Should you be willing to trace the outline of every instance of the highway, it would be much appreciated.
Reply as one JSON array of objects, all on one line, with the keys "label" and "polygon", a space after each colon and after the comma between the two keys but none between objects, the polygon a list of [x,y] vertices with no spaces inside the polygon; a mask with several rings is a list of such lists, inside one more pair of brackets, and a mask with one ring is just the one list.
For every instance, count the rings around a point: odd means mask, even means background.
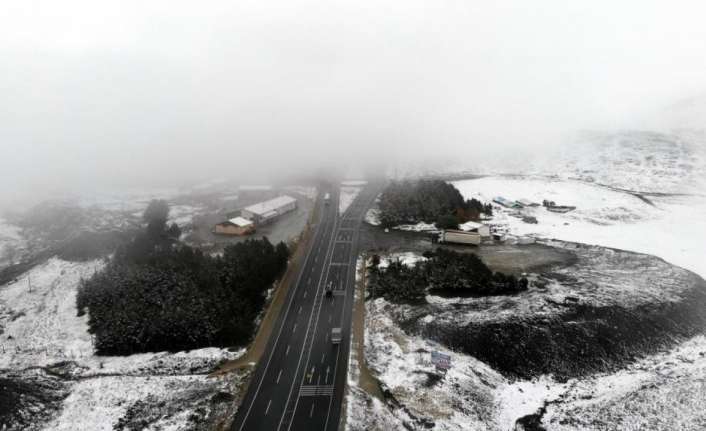
[{"label": "highway", "polygon": [[[264,353],[256,367],[247,391],[241,403],[231,428],[238,431],[271,430],[294,430],[309,431],[338,429],[347,375],[359,227],[375,195],[375,188],[366,186],[343,215],[338,214],[339,189],[321,190],[317,204],[321,215],[296,282],[291,286]],[[342,327],[342,340],[339,345],[331,342],[331,332],[334,327]],[[322,197],[325,192],[330,192],[330,204],[326,205]],[[327,296],[325,291],[330,282],[334,294]]]}]

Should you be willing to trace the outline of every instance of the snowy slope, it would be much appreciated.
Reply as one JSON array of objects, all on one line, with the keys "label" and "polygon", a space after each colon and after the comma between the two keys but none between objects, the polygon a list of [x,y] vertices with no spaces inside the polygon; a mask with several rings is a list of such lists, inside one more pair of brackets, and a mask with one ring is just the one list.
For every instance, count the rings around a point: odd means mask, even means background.
[{"label": "snowy slope", "polygon": [[676,193],[704,193],[706,161],[703,140],[697,135],[677,132],[673,133],[662,133],[639,131],[625,131],[612,133],[584,133],[578,136],[575,142],[562,147],[547,159],[548,163],[543,165],[535,160],[534,171],[542,171],[547,174],[551,173],[563,178],[574,178],[641,192]]}]

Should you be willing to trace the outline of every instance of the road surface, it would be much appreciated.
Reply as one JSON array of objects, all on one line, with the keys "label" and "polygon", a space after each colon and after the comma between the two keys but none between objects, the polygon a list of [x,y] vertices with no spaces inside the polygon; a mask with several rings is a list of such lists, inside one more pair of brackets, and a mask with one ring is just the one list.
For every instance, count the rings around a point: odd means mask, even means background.
[{"label": "road surface", "polygon": [[[375,187],[366,186],[343,215],[338,214],[338,190],[322,190],[318,200],[321,212],[320,220],[315,228],[314,236],[296,282],[289,291],[285,303],[263,355],[258,364],[231,428],[235,431],[274,430],[297,430],[301,431],[338,430],[343,397],[347,375],[359,227],[368,208],[375,196]],[[331,333],[333,327],[342,327],[342,340],[340,344],[332,344]],[[330,204],[326,205],[321,198],[328,191],[331,195]],[[334,293],[326,297],[325,290],[330,283]]]}]

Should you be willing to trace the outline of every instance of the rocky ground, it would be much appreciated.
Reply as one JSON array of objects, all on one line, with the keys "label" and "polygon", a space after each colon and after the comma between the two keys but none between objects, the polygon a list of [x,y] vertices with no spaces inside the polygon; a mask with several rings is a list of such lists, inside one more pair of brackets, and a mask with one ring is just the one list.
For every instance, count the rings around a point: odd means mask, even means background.
[{"label": "rocky ground", "polygon": [[[526,292],[507,297],[473,298],[444,298],[428,296],[426,306],[395,305],[380,299],[366,303],[365,361],[383,389],[384,397],[380,400],[353,385],[347,402],[371,414],[350,413],[348,429],[383,429],[390,426],[412,429],[512,429],[516,426],[533,429],[670,429],[670,424],[682,429],[700,429],[704,419],[700,409],[704,392],[703,372],[706,366],[706,338],[698,334],[703,331],[704,281],[694,274],[650,256],[597,247],[558,242],[518,247],[540,269],[531,276],[535,284]],[[545,266],[530,249],[553,248],[576,256]],[[429,360],[432,350],[451,355],[453,367],[445,376],[437,372]],[[412,262],[421,256],[409,252],[391,255]],[[497,252],[506,253],[509,247],[501,246]],[[544,253],[548,260],[557,257],[552,253]]]},{"label": "rocky ground", "polygon": [[[575,258],[567,258],[566,265],[545,266],[542,272],[530,272],[531,288],[519,294],[474,298],[428,296],[425,306],[400,305],[389,311],[396,324],[409,333],[419,334],[457,351],[472,355],[505,374],[527,378],[547,374],[563,379],[619,368],[634,357],[654,352],[679,340],[694,336],[706,328],[706,318],[702,311],[706,306],[706,284],[699,276],[651,256],[591,246],[554,241],[546,245],[517,245],[517,249],[527,249],[526,255],[536,257],[531,251],[548,247],[570,252]],[[484,254],[491,255],[493,246],[485,246]],[[505,254],[507,246],[497,252]]]}]

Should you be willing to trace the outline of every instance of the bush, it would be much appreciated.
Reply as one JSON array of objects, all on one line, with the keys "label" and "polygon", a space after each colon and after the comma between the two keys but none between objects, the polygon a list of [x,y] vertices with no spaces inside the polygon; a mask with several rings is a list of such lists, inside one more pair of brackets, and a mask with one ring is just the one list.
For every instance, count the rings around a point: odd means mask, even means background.
[{"label": "bush", "polygon": [[[492,209],[489,204],[485,205],[476,199],[466,200],[454,186],[444,181],[438,180],[421,180],[413,181],[392,182],[382,193],[379,204],[381,224],[385,227],[390,227],[401,224],[422,222],[448,225],[457,227],[459,223],[471,220],[478,220],[481,214],[492,214]],[[451,222],[452,216],[455,222]]]},{"label": "bush", "polygon": [[459,223],[457,217],[453,215],[440,215],[437,219],[435,226],[440,229],[459,229]]},{"label": "bush", "polygon": [[425,252],[426,261],[422,261],[413,266],[407,266],[398,260],[391,262],[387,268],[371,275],[371,293],[376,296],[381,296],[394,302],[418,302],[423,300],[425,295],[431,291],[447,294],[475,296],[484,296],[516,293],[528,289],[528,281],[525,277],[519,280],[513,275],[508,275],[498,272],[493,273],[475,254],[467,253],[458,253],[450,250],[440,248],[433,252]]}]

